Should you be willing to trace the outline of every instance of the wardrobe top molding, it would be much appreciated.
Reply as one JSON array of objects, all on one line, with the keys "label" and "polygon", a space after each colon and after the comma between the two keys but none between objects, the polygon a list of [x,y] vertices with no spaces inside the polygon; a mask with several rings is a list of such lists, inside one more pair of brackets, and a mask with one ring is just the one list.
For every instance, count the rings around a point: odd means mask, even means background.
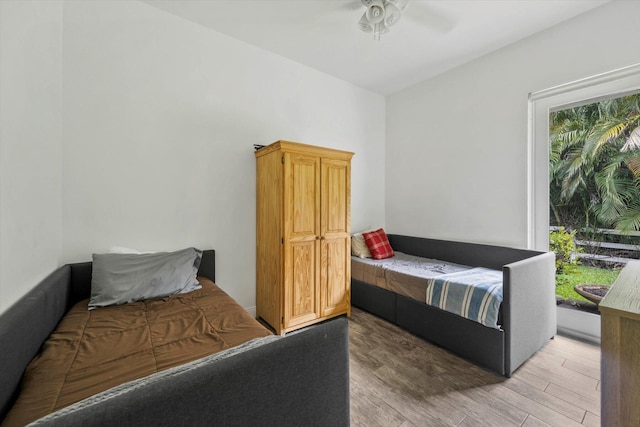
[{"label": "wardrobe top molding", "polygon": [[345,160],[350,160],[355,153],[346,151],[311,145],[288,141],[279,140],[255,152],[256,158],[270,153],[276,151],[305,154],[314,154],[322,157],[341,158]]}]

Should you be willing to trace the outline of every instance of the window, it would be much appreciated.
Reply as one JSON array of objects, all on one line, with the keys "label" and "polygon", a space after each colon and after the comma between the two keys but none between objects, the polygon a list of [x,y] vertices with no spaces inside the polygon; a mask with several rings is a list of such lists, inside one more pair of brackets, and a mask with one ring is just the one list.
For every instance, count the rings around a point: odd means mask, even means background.
[{"label": "window", "polygon": [[528,218],[528,248],[547,251],[549,247],[549,126],[549,113],[564,108],[568,108],[595,102],[603,99],[622,96],[640,91],[640,63],[628,67],[563,85],[529,94],[529,133]]}]

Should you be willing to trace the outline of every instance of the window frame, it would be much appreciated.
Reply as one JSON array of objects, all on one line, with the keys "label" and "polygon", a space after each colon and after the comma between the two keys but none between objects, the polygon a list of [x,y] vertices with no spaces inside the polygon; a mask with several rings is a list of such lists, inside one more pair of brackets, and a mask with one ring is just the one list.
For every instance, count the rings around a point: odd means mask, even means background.
[{"label": "window frame", "polygon": [[528,97],[528,189],[527,248],[544,251],[549,251],[549,113],[556,111],[596,102],[605,99],[623,96],[627,94],[640,91],[640,63],[550,88],[530,93]]}]

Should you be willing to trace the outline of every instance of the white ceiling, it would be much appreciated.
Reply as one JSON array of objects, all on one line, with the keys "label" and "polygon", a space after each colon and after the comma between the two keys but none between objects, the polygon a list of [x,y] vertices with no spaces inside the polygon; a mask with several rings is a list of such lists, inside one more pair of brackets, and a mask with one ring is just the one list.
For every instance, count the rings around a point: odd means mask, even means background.
[{"label": "white ceiling", "polygon": [[383,95],[388,95],[462,64],[606,3],[611,0],[411,0],[401,20],[379,41],[374,41],[372,35],[360,31],[356,24],[365,10],[359,0],[142,0],[149,4],[232,37],[246,42]]}]

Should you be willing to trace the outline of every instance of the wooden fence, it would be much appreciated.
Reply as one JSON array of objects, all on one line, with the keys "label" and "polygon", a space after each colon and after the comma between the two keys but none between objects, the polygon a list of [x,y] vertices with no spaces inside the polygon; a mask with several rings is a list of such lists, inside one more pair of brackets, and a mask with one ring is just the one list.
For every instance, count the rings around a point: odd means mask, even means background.
[{"label": "wooden fence", "polygon": [[[623,233],[614,229],[580,229],[580,233],[588,233],[594,235],[614,235],[635,238],[638,240],[638,244],[620,243],[596,240],[584,240],[576,239],[575,244],[583,248],[583,251],[575,254],[578,258],[594,260],[612,263],[626,264],[629,260],[640,259],[640,231],[634,231]],[[625,251],[630,256],[618,256],[611,253],[616,251],[620,252]],[[554,231],[560,228],[557,226],[550,226],[550,230]],[[600,251],[600,249],[605,249],[605,251]]]}]

